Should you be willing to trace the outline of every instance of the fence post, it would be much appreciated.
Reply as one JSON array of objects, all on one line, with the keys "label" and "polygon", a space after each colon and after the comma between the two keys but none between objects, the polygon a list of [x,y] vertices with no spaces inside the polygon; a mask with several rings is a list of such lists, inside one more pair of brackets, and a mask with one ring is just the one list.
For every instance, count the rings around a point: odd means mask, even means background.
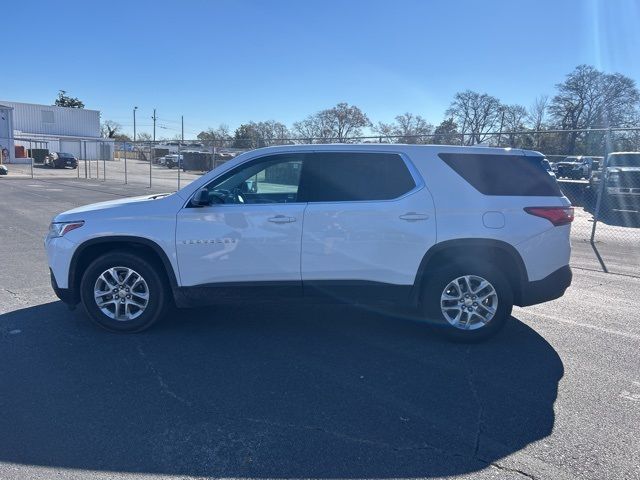
[{"label": "fence post", "polygon": [[126,184],[128,183],[127,170],[127,159],[126,148],[123,148],[124,152],[124,183]]},{"label": "fence post", "polygon": [[180,172],[183,167],[184,163],[184,159],[183,158],[181,162],[181,146],[179,142],[178,151],[178,166],[177,189],[180,190],[181,176]]},{"label": "fence post", "polygon": [[155,145],[155,144],[156,143],[152,144],[151,153],[149,157],[149,188],[153,187],[152,186],[152,163],[154,155]]},{"label": "fence post", "polygon": [[605,174],[608,163],[608,154],[611,149],[611,129],[609,128],[605,133],[605,140],[604,159],[601,168],[602,175],[601,173],[598,189],[593,217],[592,231],[591,232],[590,243],[594,251],[604,272],[608,274],[608,270],[602,258],[595,245],[595,236],[600,213],[602,199],[606,186]]},{"label": "fence post", "polygon": [[[107,182],[106,181],[106,158],[104,155],[104,153],[105,149],[104,149],[102,144],[100,144],[100,155],[103,156],[103,181]],[[96,143],[96,150],[98,147],[98,143]]]},{"label": "fence post", "polygon": [[34,161],[32,149],[32,142],[33,141],[29,140],[29,147],[31,160],[30,171],[32,180],[34,177]]},{"label": "fence post", "polygon": [[[85,179],[90,178],[91,178],[90,163],[91,162],[87,163],[86,146],[86,140],[84,143],[84,156],[83,154],[85,165]],[[87,164],[88,166],[88,171],[87,170]],[[88,177],[87,174],[87,172],[88,173]]]}]

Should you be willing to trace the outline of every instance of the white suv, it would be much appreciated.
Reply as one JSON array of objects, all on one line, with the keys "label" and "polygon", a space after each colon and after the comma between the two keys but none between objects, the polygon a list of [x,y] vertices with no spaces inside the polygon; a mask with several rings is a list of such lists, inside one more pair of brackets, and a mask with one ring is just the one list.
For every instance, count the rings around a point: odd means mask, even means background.
[{"label": "white suv", "polygon": [[240,155],[174,194],[148,196],[105,202],[70,210],[55,217],[45,241],[54,291],[69,306],[82,302],[90,318],[108,330],[132,332],[148,328],[172,305],[186,307],[241,299],[311,297],[350,302],[385,304],[439,326],[460,339],[479,339],[497,331],[509,317],[513,304],[524,306],[559,298],[571,282],[569,235],[574,210],[544,166],[542,154],[530,151],[476,147],[391,145],[298,145],[259,149]]}]

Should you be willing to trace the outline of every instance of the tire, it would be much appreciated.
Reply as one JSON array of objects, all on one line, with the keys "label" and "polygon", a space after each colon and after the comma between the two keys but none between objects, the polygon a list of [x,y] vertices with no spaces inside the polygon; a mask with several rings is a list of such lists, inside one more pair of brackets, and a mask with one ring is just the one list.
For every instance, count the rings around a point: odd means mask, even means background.
[{"label": "tire", "polygon": [[[422,314],[449,339],[462,342],[477,342],[495,335],[505,324],[511,314],[513,303],[513,292],[505,275],[490,264],[481,261],[461,259],[455,264],[446,266],[432,273],[423,290],[421,306]],[[444,300],[445,291],[452,297],[461,296],[466,303],[459,305],[460,301]],[[495,293],[482,302],[473,301],[491,292]],[[458,291],[450,285],[457,279],[461,279],[457,284]],[[471,314],[462,311],[462,307],[473,309]],[[456,325],[454,325],[457,312],[462,312]],[[444,312],[441,303],[452,308]],[[482,280],[488,282],[487,286],[480,288]],[[497,306],[492,316],[490,311],[496,302]],[[465,292],[467,283],[471,285],[471,291]],[[466,276],[468,283],[464,280]]]},{"label": "tire", "polygon": [[[169,304],[169,294],[164,275],[154,264],[144,257],[120,251],[115,251],[100,256],[89,265],[82,277],[80,289],[82,303],[90,319],[104,329],[115,332],[129,333],[140,332],[150,327],[164,315]],[[99,307],[94,288],[107,293],[97,298],[106,303],[103,309]],[[126,283],[122,280],[129,272],[132,272]],[[118,301],[118,311],[116,315],[115,309]],[[138,277],[142,277],[142,282],[138,281]],[[112,286],[118,289],[116,294]],[[116,275],[119,281],[114,281]],[[144,308],[137,306],[142,304]]]}]

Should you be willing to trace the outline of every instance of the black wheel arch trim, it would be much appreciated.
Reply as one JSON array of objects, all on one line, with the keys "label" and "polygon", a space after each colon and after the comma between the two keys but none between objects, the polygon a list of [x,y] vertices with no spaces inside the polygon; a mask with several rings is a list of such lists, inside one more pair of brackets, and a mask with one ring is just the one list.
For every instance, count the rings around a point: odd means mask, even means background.
[{"label": "black wheel arch trim", "polygon": [[77,272],[78,262],[86,248],[99,244],[110,243],[132,243],[151,248],[158,256],[161,260],[169,280],[172,291],[176,291],[178,284],[175,271],[170,261],[162,247],[152,240],[143,237],[122,235],[116,236],[109,236],[93,238],[82,243],[77,247],[73,255],[70,263],[68,283],[69,289],[73,291],[73,298],[79,302],[79,295],[75,287],[78,281]]},{"label": "black wheel arch trim", "polygon": [[423,282],[426,278],[427,268],[429,263],[436,255],[449,249],[460,248],[487,248],[503,250],[515,263],[517,267],[517,273],[519,281],[518,292],[514,291],[514,297],[519,300],[518,296],[526,287],[528,280],[528,274],[523,259],[517,250],[510,244],[500,240],[481,238],[465,238],[442,241],[431,246],[425,254],[420,264],[414,280],[414,285],[411,294],[411,303],[418,303],[421,289]]}]

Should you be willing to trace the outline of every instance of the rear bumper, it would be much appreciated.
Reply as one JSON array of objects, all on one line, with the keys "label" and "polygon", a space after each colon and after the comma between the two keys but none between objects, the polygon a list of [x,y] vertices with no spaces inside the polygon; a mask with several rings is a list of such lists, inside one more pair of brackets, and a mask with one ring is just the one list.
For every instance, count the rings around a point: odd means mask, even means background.
[{"label": "rear bumper", "polygon": [[67,288],[60,288],[57,284],[55,277],[51,269],[50,270],[51,284],[55,294],[61,301],[71,306],[76,305],[79,301],[77,294],[73,289]]},{"label": "rear bumper", "polygon": [[546,277],[540,280],[527,282],[523,285],[518,305],[522,307],[537,304],[556,299],[562,296],[567,288],[571,285],[572,277],[572,273],[569,264],[555,271]]}]

